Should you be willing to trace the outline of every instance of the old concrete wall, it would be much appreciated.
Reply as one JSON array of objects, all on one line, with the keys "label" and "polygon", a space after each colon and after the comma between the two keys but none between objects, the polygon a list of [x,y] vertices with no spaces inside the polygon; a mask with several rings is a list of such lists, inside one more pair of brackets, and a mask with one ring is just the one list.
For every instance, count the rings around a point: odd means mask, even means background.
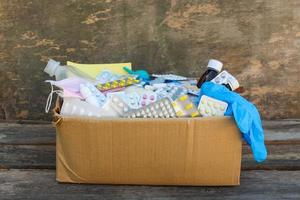
[{"label": "old concrete wall", "polygon": [[45,115],[43,111],[49,88],[43,81],[48,77],[42,72],[47,59],[52,58],[62,61],[71,60],[86,63],[100,63],[130,61],[136,66],[143,66],[151,72],[172,72],[192,76],[198,76],[202,73],[209,58],[216,58],[224,62],[226,69],[235,74],[247,91],[244,95],[256,104],[264,118],[300,118],[300,0],[294,0],[153,0],[0,0],[0,118],[5,119],[50,119],[50,115]]}]

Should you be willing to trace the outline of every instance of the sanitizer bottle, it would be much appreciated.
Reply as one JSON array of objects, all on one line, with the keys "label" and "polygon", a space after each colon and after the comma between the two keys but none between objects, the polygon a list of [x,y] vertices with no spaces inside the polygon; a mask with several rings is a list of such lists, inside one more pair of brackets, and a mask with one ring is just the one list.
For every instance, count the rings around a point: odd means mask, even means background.
[{"label": "sanitizer bottle", "polygon": [[85,79],[88,81],[94,82],[95,80],[87,74],[84,73],[71,66],[63,66],[59,64],[61,63],[51,59],[50,59],[47,64],[47,65],[44,70],[47,73],[52,77],[53,76],[55,76],[56,80],[60,80],[73,77],[77,77]]}]

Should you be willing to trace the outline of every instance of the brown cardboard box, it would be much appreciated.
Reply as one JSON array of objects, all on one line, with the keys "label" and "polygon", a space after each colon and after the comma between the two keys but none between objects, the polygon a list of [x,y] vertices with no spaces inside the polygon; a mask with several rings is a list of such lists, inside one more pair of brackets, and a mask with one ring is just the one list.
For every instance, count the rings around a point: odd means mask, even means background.
[{"label": "brown cardboard box", "polygon": [[147,119],[103,119],[61,117],[56,114],[57,146],[56,153],[56,178],[58,182],[108,184],[178,185],[204,185],[208,186],[227,185],[240,185],[241,149],[242,144],[240,134],[233,120],[227,117],[215,118]]}]

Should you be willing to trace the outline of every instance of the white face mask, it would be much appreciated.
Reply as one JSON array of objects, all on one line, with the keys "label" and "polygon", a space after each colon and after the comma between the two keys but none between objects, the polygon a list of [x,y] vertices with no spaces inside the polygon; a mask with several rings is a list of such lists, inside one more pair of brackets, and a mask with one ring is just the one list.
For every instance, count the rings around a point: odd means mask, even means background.
[{"label": "white face mask", "polygon": [[[51,91],[47,99],[45,110],[46,113],[48,113],[50,109],[52,101],[53,95],[53,94],[57,93],[56,94],[64,98],[67,97],[71,97],[76,98],[83,99],[83,97],[80,92],[80,84],[84,84],[88,82],[87,81],[83,79],[77,78],[68,78],[59,81],[47,80],[46,82],[50,83],[51,85]],[[59,88],[61,89],[55,90],[53,89],[53,85]]]}]

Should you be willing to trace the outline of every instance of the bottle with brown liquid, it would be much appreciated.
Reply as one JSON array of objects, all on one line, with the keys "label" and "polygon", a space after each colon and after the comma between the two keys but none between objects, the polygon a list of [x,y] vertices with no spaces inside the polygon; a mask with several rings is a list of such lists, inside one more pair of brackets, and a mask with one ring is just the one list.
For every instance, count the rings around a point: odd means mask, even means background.
[{"label": "bottle with brown liquid", "polygon": [[200,88],[204,82],[210,81],[216,77],[222,69],[223,65],[223,63],[219,61],[214,59],[210,59],[207,66],[207,69],[203,75],[202,75],[197,83],[197,87]]}]

